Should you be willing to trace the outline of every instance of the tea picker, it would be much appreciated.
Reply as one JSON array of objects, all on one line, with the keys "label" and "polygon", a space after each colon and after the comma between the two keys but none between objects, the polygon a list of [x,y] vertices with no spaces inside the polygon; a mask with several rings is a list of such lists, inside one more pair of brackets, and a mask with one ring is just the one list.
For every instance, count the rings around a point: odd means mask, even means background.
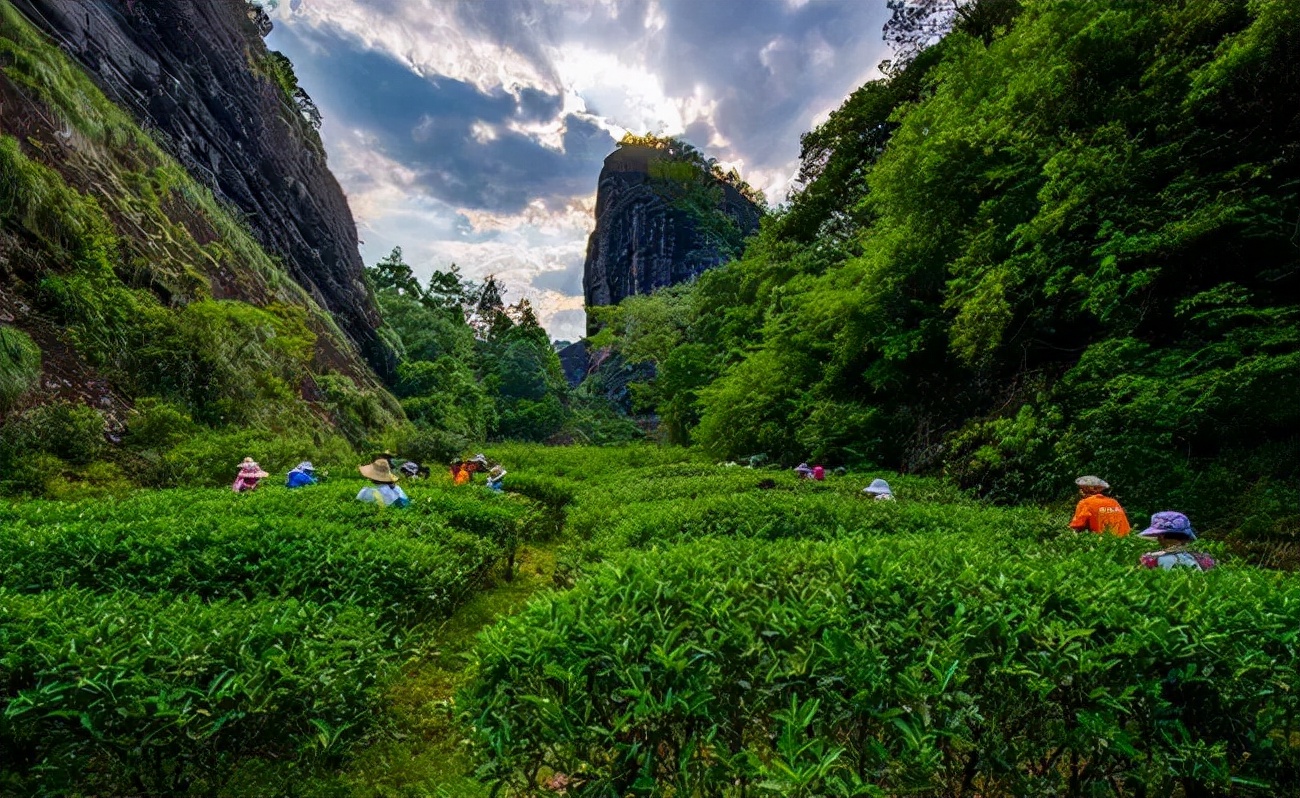
[{"label": "tea picker", "polygon": [[241,463],[236,477],[232,485],[232,490],[236,493],[240,493],[255,490],[261,479],[268,477],[269,473],[263,470],[258,463],[250,457],[245,457]]},{"label": "tea picker", "polygon": [[1159,551],[1143,554],[1140,559],[1140,565],[1149,569],[1191,568],[1200,571],[1207,571],[1217,566],[1216,561],[1207,554],[1189,550],[1186,545],[1198,538],[1187,516],[1175,511],[1164,511],[1153,514],[1149,527],[1138,534],[1139,537],[1156,540],[1163,548]]},{"label": "tea picker", "polygon": [[895,499],[891,488],[886,480],[879,478],[875,478],[867,487],[863,489],[862,493],[867,495],[877,501],[894,501]]},{"label": "tea picker", "polygon": [[286,487],[291,489],[304,487],[317,484],[318,480],[315,474],[315,469],[313,464],[309,461],[303,461],[288,472],[286,482]]},{"label": "tea picker", "polygon": [[1120,537],[1128,536],[1130,529],[1130,525],[1125,512],[1121,505],[1113,498],[1103,495],[1111,486],[1099,477],[1089,475],[1080,477],[1075,481],[1081,497],[1069,526],[1078,531],[1088,530],[1094,533],[1101,534],[1108,532]]},{"label": "tea picker", "polygon": [[359,501],[374,503],[385,506],[405,507],[409,505],[409,498],[397,484],[399,477],[393,471],[387,459],[380,457],[370,464],[358,466],[359,472],[373,484],[361,489],[356,498]]}]

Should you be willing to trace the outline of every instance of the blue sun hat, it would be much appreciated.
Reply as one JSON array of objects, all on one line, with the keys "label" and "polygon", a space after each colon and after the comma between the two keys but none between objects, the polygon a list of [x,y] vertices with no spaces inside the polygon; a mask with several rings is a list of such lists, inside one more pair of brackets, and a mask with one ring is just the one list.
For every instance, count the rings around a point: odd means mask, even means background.
[{"label": "blue sun hat", "polygon": [[1140,537],[1155,538],[1163,536],[1180,537],[1189,540],[1195,540],[1197,536],[1187,516],[1175,511],[1163,511],[1154,514],[1151,518],[1149,527],[1138,534]]}]

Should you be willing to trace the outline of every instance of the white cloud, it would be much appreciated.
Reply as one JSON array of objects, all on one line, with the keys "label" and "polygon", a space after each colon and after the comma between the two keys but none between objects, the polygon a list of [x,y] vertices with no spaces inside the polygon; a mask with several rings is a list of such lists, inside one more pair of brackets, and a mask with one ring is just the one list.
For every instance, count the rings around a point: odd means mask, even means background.
[{"label": "white cloud", "polygon": [[[471,280],[494,273],[504,280],[512,298],[528,294],[553,337],[574,338],[581,335],[581,305],[574,278],[592,228],[598,166],[604,131],[615,141],[628,131],[683,135],[779,203],[787,196],[798,168],[799,134],[822,122],[863,79],[879,76],[874,67],[885,54],[879,31],[887,12],[882,3],[805,0],[296,0],[280,4],[275,23],[291,30],[326,32],[388,56],[435,84],[446,79],[467,83],[486,98],[510,98],[529,111],[512,118],[470,118],[456,135],[483,153],[522,140],[539,147],[537,154],[590,168],[589,193],[574,190],[582,179],[536,185],[561,185],[578,196],[519,195],[516,161],[501,170],[484,163],[485,187],[518,201],[467,206],[433,197],[431,186],[443,187],[440,197],[468,196],[455,188],[474,184],[475,170],[447,171],[445,163],[401,162],[440,148],[436,107],[400,135],[423,146],[406,155],[387,156],[372,127],[384,125],[382,117],[341,126],[327,104],[322,105],[330,164],[349,197],[370,264],[399,244],[420,276],[455,262]],[[324,48],[305,35],[294,58],[325,58]],[[520,208],[511,214],[483,210],[482,206]],[[586,148],[582,153],[566,152],[566,143]]]}]

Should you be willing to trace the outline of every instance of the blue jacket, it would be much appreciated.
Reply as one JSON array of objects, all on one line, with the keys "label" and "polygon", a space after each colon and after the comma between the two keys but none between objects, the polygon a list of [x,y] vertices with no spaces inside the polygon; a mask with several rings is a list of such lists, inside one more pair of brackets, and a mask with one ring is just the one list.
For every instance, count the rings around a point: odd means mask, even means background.
[{"label": "blue jacket", "polygon": [[288,473],[286,484],[287,488],[297,488],[317,484],[317,480],[307,472],[294,470]]}]

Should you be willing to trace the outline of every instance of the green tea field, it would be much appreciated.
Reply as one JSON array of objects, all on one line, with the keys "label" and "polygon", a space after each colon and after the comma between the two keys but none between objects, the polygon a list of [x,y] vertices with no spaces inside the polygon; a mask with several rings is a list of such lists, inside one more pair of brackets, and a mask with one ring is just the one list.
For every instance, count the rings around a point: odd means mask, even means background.
[{"label": "green tea field", "polygon": [[[443,473],[408,486],[412,507],[380,509],[350,500],[361,482],[348,478],[293,492],[270,481],[250,496],[219,489],[152,491],[95,503],[21,501],[0,509],[0,701],[0,746],[17,754],[0,769],[0,792],[7,795],[748,796],[1294,795],[1300,787],[1300,579],[1230,561],[1207,574],[1139,570],[1146,541],[1070,533],[1060,510],[985,506],[937,480],[890,476],[898,501],[873,503],[858,493],[871,474],[802,483],[785,471],[716,466],[685,450],[652,447],[550,448],[520,445],[489,451],[511,468],[505,496],[476,485],[454,489]],[[1131,508],[1136,522],[1157,508]]]}]

